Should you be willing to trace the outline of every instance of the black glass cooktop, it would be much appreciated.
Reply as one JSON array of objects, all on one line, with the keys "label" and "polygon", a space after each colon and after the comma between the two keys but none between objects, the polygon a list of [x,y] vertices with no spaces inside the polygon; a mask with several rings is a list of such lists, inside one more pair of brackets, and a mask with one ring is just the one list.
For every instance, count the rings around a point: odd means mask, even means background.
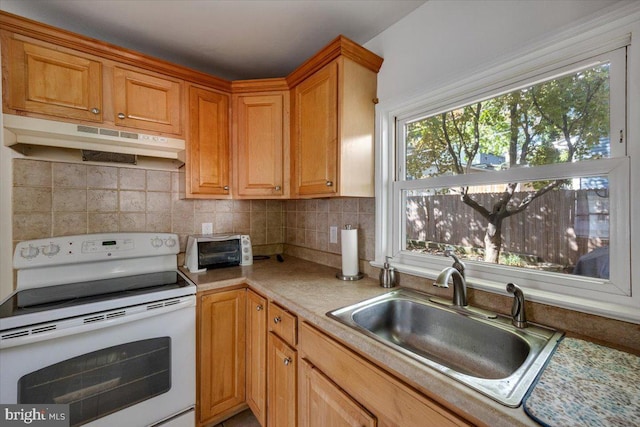
[{"label": "black glass cooktop", "polygon": [[149,294],[156,292],[182,288],[193,285],[188,282],[179,274],[175,271],[161,272],[107,279],[66,284],[45,287],[26,289],[19,291],[0,305],[0,319],[15,316],[60,308],[93,303],[136,295]]}]

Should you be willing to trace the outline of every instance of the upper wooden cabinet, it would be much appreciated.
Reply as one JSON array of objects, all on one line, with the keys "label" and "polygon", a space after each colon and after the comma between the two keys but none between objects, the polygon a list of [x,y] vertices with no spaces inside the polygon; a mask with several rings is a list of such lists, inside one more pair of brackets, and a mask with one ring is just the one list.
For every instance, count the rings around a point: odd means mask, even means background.
[{"label": "upper wooden cabinet", "polygon": [[115,125],[173,134],[182,134],[181,107],[181,96],[182,80],[165,77],[159,77],[146,73],[115,67],[113,71],[114,75],[113,97],[115,118]]},{"label": "upper wooden cabinet", "polygon": [[6,68],[8,75],[6,79],[8,98],[5,106],[12,110],[31,112],[63,118],[99,122],[103,122],[102,73],[102,63],[80,54],[73,54],[11,38],[6,41],[5,59],[8,59]]},{"label": "upper wooden cabinet", "polygon": [[233,94],[232,107],[234,194],[239,198],[285,198],[289,196],[289,93],[288,89],[273,91],[257,91],[255,86],[253,92]]},{"label": "upper wooden cabinet", "polygon": [[185,165],[186,197],[201,198],[230,197],[229,166],[230,162],[229,147],[229,95],[196,86],[190,86],[188,102],[188,130],[186,144],[186,161]]},{"label": "upper wooden cabinet", "polygon": [[382,62],[380,58],[347,40],[340,38],[332,44],[346,44],[349,48],[361,50],[374,60],[379,59],[376,66],[359,60],[357,55],[340,54],[334,59],[295,84],[292,97],[293,124],[291,138],[292,142],[293,194],[302,198],[336,196],[374,197],[374,125],[377,79],[377,71]]}]

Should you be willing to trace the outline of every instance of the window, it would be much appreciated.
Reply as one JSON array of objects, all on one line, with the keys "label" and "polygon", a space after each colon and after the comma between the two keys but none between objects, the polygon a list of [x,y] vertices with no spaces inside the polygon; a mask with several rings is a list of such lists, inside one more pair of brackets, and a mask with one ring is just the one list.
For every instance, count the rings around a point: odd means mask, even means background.
[{"label": "window", "polygon": [[604,301],[620,301],[631,298],[630,250],[631,171],[626,128],[627,106],[627,43],[621,43],[618,48],[591,56],[583,54],[581,60],[557,60],[555,67],[546,63],[543,71],[523,73],[509,76],[509,70],[495,75],[504,77],[502,82],[495,80],[485,88],[466,83],[474,90],[454,89],[399,111],[388,110],[387,168],[378,178],[389,183],[378,205],[385,209],[379,248],[400,271],[432,277],[454,261],[444,256],[445,249],[451,249],[466,263],[469,286],[503,292],[507,282],[517,282],[534,300],[574,307]]}]

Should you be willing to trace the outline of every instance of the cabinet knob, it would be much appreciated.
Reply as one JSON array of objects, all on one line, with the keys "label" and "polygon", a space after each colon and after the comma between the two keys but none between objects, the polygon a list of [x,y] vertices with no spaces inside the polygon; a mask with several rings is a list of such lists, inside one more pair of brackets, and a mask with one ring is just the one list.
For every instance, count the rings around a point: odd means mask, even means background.
[{"label": "cabinet knob", "polygon": [[100,109],[95,107],[91,109],[91,113],[96,115],[100,114]]},{"label": "cabinet knob", "polygon": [[229,186],[227,185],[226,185],[222,188],[226,191],[230,190],[229,189]]},{"label": "cabinet knob", "polygon": [[283,360],[284,365],[287,366],[292,362],[292,359],[288,357]]},{"label": "cabinet knob", "polygon": [[280,317],[276,317],[273,319],[275,324],[277,324],[281,322],[281,318]]},{"label": "cabinet knob", "polygon": [[326,181],[326,186],[328,187],[332,187],[333,185],[333,181]]},{"label": "cabinet knob", "polygon": [[120,119],[125,119],[126,117],[127,116],[123,113],[122,112],[118,113],[117,117]]},{"label": "cabinet knob", "polygon": [[281,190],[281,186],[275,186],[274,189],[275,191],[279,191]]},{"label": "cabinet knob", "polygon": [[263,309],[263,305],[259,304],[256,307],[256,311],[262,311]]}]

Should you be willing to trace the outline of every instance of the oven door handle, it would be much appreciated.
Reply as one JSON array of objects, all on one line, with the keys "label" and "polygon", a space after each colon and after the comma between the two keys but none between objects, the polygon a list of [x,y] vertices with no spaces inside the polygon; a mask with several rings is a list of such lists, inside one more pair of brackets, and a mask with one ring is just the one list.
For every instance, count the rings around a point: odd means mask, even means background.
[{"label": "oven door handle", "polygon": [[55,322],[44,323],[32,326],[12,329],[0,332],[0,349],[8,348],[91,331],[123,324],[150,317],[157,316],[183,309],[191,309],[189,315],[195,317],[195,310],[196,298],[194,294],[182,297],[153,302],[122,308],[65,319]]}]

